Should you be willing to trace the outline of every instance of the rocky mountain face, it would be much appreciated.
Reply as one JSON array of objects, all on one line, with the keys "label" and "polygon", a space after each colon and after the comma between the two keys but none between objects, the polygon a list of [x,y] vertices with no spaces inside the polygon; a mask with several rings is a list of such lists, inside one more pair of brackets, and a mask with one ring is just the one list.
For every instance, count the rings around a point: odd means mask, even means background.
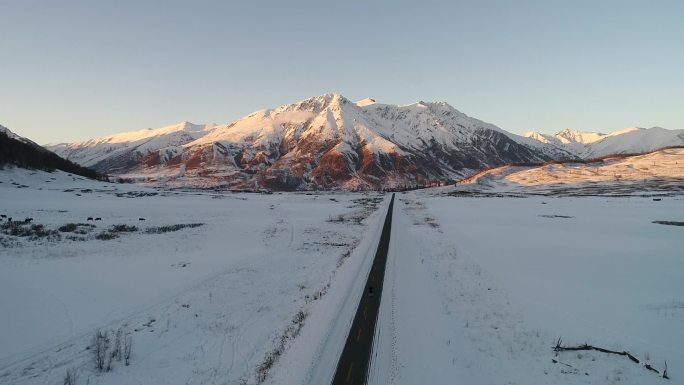
[{"label": "rocky mountain face", "polygon": [[539,149],[517,140],[523,138],[506,132],[495,126],[467,116],[445,103],[420,102],[405,106],[380,104],[368,99],[355,103],[337,94],[326,94],[273,109],[259,111],[227,125],[194,125],[187,122],[163,128],[109,136],[78,143],[52,145],[48,148],[67,158],[105,173],[137,181],[163,184],[172,187],[270,188],[279,190],[320,189],[398,188],[426,184],[429,180],[459,178],[482,168],[510,162],[523,163],[544,161],[552,158]]},{"label": "rocky mountain face", "polygon": [[273,109],[261,110],[229,124],[219,125],[197,125],[186,122],[166,127],[113,135],[77,143],[66,143],[47,146],[50,150],[77,163],[107,174],[138,182],[175,187],[251,189],[267,188],[281,190],[312,189],[368,189],[408,187],[427,184],[432,180],[460,179],[480,169],[507,163],[533,163],[561,159],[590,159],[612,154],[645,153],[664,147],[684,145],[684,130],[648,129],[632,128],[609,134],[590,133],[566,130],[552,136],[534,132],[519,136],[464,114],[443,102],[420,102],[403,106],[381,104],[372,99],[365,99],[355,103],[338,94],[325,94]]}]

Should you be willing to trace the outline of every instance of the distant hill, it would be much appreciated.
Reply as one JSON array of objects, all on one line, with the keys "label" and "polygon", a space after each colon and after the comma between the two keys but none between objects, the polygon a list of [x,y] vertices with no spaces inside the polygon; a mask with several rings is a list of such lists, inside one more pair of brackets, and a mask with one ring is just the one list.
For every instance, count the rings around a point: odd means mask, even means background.
[{"label": "distant hill", "polygon": [[459,182],[453,191],[457,194],[480,193],[508,193],[546,195],[613,195],[658,194],[664,195],[673,194],[681,194],[684,190],[684,148],[670,148],[639,155],[618,155],[590,161],[549,162],[540,166],[526,166],[508,165],[485,170]]},{"label": "distant hill", "polygon": [[53,171],[57,169],[74,174],[94,179],[101,177],[96,171],[81,166],[75,163],[65,159],[35,143],[28,139],[22,137],[15,134],[4,126],[0,126],[0,168],[10,165],[22,168],[36,169],[47,171]]}]

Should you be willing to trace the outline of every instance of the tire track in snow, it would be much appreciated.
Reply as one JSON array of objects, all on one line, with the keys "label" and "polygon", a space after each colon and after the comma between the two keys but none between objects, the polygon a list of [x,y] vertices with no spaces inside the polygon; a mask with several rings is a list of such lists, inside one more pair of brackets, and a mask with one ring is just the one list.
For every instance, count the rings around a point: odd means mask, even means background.
[{"label": "tire track in snow", "polygon": [[61,306],[62,307],[65,318],[66,319],[69,326],[69,333],[70,339],[74,337],[74,327],[73,320],[71,316],[68,308],[65,302],[63,301],[53,293],[49,293]]}]

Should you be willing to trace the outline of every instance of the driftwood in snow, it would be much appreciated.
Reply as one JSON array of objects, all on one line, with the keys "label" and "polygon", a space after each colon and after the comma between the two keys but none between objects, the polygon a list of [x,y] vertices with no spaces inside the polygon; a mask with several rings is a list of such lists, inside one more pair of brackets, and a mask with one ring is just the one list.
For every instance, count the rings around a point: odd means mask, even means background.
[{"label": "driftwood in snow", "polygon": [[[615,351],[594,346],[586,344],[581,345],[577,346],[562,346],[562,340],[560,337],[557,341],[556,346],[552,349],[556,352],[567,351],[583,351],[592,350],[610,354],[613,354],[625,356],[637,364],[641,364],[640,360],[630,353],[626,351]],[[648,363],[643,364],[645,368],[656,373],[666,379],[670,379],[667,373],[667,364],[665,361],[665,368],[662,374],[656,369]]]}]

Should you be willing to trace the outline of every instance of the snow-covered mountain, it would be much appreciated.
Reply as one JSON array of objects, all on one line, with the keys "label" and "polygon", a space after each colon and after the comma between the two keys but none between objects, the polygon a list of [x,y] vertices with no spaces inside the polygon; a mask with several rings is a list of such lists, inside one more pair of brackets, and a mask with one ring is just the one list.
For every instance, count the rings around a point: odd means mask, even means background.
[{"label": "snow-covered mountain", "polygon": [[648,129],[632,128],[608,134],[592,133],[565,130],[553,136],[534,132],[520,136],[507,132],[496,126],[465,115],[444,102],[420,102],[402,106],[382,104],[368,98],[355,103],[337,94],[325,94],[273,109],[260,110],[229,124],[196,125],[187,122],[165,127],[113,135],[81,142],[48,145],[49,149],[66,158],[103,173],[137,181],[172,186],[295,189],[330,188],[391,188],[420,185],[432,179],[458,179],[480,169],[505,163],[530,163],[556,159],[589,159],[614,154],[632,154],[643,153],[670,146],[684,146],[684,130]]},{"label": "snow-covered mountain", "polygon": [[547,135],[536,132],[525,133],[524,137],[532,140],[526,143],[553,157],[562,157],[563,153],[582,159],[589,159],[618,154],[638,154],[651,152],[664,147],[677,146],[684,146],[684,130],[668,130],[660,127],[646,128],[631,127],[623,130],[613,132],[608,134],[567,130],[563,130],[555,135]]},{"label": "snow-covered mountain", "polygon": [[64,157],[88,167],[112,174],[117,174],[128,171],[137,167],[143,158],[161,150],[174,152],[180,146],[206,135],[213,126],[209,125],[197,125],[187,122],[155,129],[145,129],[133,132],[124,133],[107,136],[76,143],[63,143],[46,146],[47,148]]},{"label": "snow-covered mountain", "polygon": [[518,143],[530,140],[506,132],[495,126],[467,116],[445,103],[420,102],[404,106],[380,104],[369,98],[356,103],[336,94],[325,94],[273,109],[258,111],[227,125],[194,125],[186,122],[172,126],[109,136],[77,143],[52,145],[47,147],[61,155],[102,172],[143,181],[162,181],[168,185],[201,187],[220,186],[251,188],[267,187],[281,189],[324,188],[397,187],[421,184],[431,179],[459,178],[481,168],[509,162],[535,162],[552,159],[534,146]]},{"label": "snow-covered mountain", "polygon": [[556,195],[598,195],[681,194],[684,190],[684,148],[670,148],[639,155],[617,155],[591,162],[565,162],[559,163],[551,162],[541,166],[503,166],[483,171],[459,182],[455,190],[477,192]]}]

